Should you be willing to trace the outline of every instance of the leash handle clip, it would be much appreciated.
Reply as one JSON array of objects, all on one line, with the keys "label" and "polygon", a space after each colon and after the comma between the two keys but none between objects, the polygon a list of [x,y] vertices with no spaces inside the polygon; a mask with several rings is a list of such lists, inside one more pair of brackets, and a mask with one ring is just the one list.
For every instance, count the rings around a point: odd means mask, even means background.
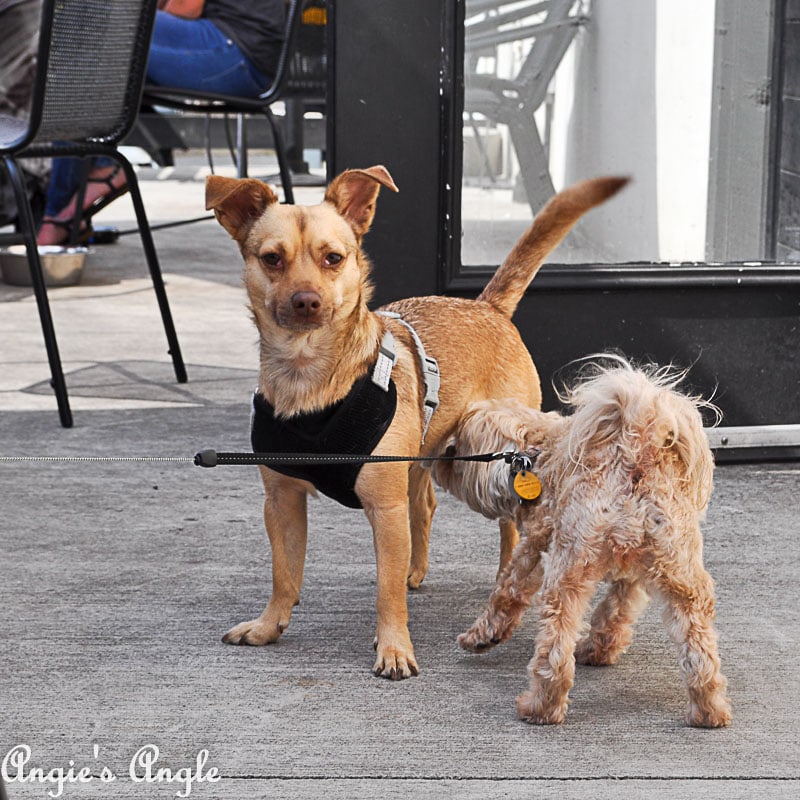
[{"label": "leash handle clip", "polygon": [[194,457],[194,463],[195,465],[209,468],[214,467],[218,464],[218,459],[217,452],[212,449],[207,449],[197,453]]}]

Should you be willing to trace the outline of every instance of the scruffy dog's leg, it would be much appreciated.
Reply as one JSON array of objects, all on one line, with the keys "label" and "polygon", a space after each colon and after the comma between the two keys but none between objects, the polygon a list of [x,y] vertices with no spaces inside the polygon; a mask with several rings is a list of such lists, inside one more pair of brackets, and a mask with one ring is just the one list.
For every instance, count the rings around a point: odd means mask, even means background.
[{"label": "scruffy dog's leg", "polygon": [[487,608],[468,630],[457,638],[459,645],[466,650],[482,651],[509,639],[532,599],[541,586],[542,576],[541,553],[547,548],[551,534],[550,528],[540,526],[526,525],[526,534],[514,551],[509,565],[499,573],[497,586],[490,597]]},{"label": "scruffy dog's leg", "polygon": [[575,652],[576,663],[598,666],[615,664],[632,640],[634,622],[650,600],[640,580],[624,578],[612,582],[606,595],[593,613],[590,632],[578,645]]},{"label": "scruffy dog's leg", "polygon": [[528,666],[530,689],[518,696],[516,703],[519,717],[528,722],[538,724],[556,724],[564,721],[568,705],[568,694],[573,684],[575,669],[574,651],[582,620],[602,575],[596,564],[588,563],[583,559],[573,560],[574,553],[565,552],[566,548],[561,553],[557,549],[550,558],[540,600],[540,624],[536,639],[535,653]]},{"label": "scruffy dog's leg", "polygon": [[687,724],[698,727],[723,727],[731,723],[730,702],[726,694],[727,682],[720,669],[716,632],[713,626],[715,600],[713,581],[702,565],[698,552],[684,563],[662,570],[655,568],[659,575],[657,586],[667,602],[663,616],[668,633],[680,648],[679,662],[682,675],[689,694],[689,705],[686,717]]}]

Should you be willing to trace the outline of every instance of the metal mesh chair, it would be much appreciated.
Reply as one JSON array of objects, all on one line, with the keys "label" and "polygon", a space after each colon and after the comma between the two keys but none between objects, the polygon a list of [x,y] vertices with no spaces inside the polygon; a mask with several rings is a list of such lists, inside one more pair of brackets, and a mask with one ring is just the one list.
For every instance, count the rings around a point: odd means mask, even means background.
[{"label": "metal mesh chair", "polygon": [[21,157],[49,156],[110,157],[119,163],[124,170],[178,383],[187,379],[158,260],[134,169],[116,147],[134,124],[139,107],[157,0],[43,0],[36,76],[28,122],[0,114],[0,157],[12,183],[18,210],[17,233],[0,235],[0,244],[25,243],[26,250],[62,426],[72,427],[72,417],[37,246],[35,224],[17,161]]},{"label": "metal mesh chair", "polygon": [[[145,86],[143,101],[147,106],[161,106],[186,112],[216,115],[237,115],[236,159],[238,175],[247,178],[246,114],[263,114],[269,123],[278,160],[280,177],[286,203],[294,203],[292,171],[283,135],[271,107],[278,101],[314,102],[319,105],[325,104],[326,66],[324,52],[319,52],[324,36],[324,21],[321,25],[318,18],[326,6],[319,0],[288,0],[284,41],[275,76],[269,88],[257,98],[250,99],[224,94],[190,90],[149,84]],[[315,17],[312,21],[304,21],[304,12]]]}]

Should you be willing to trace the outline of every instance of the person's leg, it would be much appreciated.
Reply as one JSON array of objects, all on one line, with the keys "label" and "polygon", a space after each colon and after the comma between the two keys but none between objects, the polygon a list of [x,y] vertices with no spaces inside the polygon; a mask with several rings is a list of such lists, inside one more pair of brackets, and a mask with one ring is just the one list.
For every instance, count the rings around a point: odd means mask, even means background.
[{"label": "person's leg", "polygon": [[208,19],[185,20],[160,10],[157,14],[148,62],[147,81],[158,85],[223,93],[247,97],[255,97],[266,89],[270,79],[256,71],[237,45]]},{"label": "person's leg", "polygon": [[50,179],[47,192],[47,200],[45,211],[45,217],[57,217],[74,196],[79,187],[82,174],[83,164],[82,159],[70,157],[53,158]]},{"label": "person's leg", "polygon": [[[52,245],[64,243],[69,237],[69,227],[67,223],[73,219],[78,201],[77,193],[83,176],[84,163],[81,158],[60,157],[53,160],[44,218],[37,236],[37,242],[41,245]],[[113,193],[119,194],[126,182],[124,173],[112,159],[105,157],[99,157],[92,160],[87,182],[82,208],[86,211],[105,197]]]}]

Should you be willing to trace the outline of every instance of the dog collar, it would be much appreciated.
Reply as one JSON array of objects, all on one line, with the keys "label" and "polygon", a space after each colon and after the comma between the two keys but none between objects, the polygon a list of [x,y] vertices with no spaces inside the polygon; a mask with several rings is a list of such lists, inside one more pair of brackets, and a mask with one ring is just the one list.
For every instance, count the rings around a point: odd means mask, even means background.
[{"label": "dog collar", "polygon": [[512,458],[510,463],[509,486],[512,493],[518,497],[520,504],[524,501],[535,501],[542,493],[542,483],[538,476],[533,472],[532,467],[539,454],[538,450],[527,453],[518,453]]},{"label": "dog collar", "polygon": [[[393,420],[397,403],[396,387],[391,378],[392,367],[396,360],[391,333],[387,333],[382,340],[378,356],[370,372],[356,381],[346,397],[326,408],[285,418],[276,417],[274,407],[257,391],[253,398],[251,420],[251,443],[253,452],[363,455],[372,453]],[[349,465],[278,465],[269,467],[282,474],[309,481],[319,491],[349,508],[362,508],[362,503],[353,489],[363,462]]]}]

